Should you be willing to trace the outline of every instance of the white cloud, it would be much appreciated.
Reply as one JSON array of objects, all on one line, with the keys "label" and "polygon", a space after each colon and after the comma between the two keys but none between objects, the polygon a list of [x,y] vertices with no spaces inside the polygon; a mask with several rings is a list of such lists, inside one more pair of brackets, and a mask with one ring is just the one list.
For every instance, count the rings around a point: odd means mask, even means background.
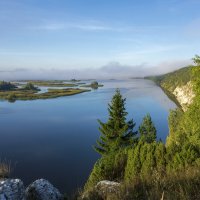
[{"label": "white cloud", "polygon": [[86,31],[119,31],[119,29],[115,29],[112,27],[96,23],[86,22],[73,23],[57,22],[50,22],[46,23],[43,23],[40,25],[33,26],[29,27],[30,29],[35,30],[55,31],[59,31],[73,29],[81,30]]},{"label": "white cloud", "polygon": [[123,32],[130,32],[139,33],[154,32],[167,30],[173,27],[161,25],[143,26],[126,26],[115,23],[111,24],[111,25],[101,21],[93,20],[82,21],[70,22],[54,21],[40,20],[37,25],[29,27],[28,28],[28,29],[35,30],[57,31],[75,29],[85,31],[104,31]]}]

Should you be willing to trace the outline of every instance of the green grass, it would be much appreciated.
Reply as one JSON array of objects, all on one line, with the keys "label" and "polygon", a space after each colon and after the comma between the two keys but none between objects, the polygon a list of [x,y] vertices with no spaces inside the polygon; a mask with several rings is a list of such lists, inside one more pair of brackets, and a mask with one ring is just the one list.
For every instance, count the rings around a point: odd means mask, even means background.
[{"label": "green grass", "polygon": [[84,192],[79,194],[79,200],[83,194],[86,194],[84,200],[103,200],[101,199],[113,200],[161,200],[163,196],[163,200],[191,200],[200,199],[200,189],[199,191],[200,183],[200,172],[199,168],[189,168],[186,170],[180,171],[173,173],[165,175],[161,175],[155,171],[144,178],[136,177],[128,182],[121,182],[120,189],[119,187],[119,192],[108,192],[103,194],[103,199],[101,193],[94,187],[91,188]]}]

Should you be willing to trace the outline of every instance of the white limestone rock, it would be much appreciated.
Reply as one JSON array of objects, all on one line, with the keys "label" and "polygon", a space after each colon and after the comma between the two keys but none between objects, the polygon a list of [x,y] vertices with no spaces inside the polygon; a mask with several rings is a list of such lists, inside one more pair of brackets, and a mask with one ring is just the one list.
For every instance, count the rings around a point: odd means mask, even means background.
[{"label": "white limestone rock", "polygon": [[0,200],[24,200],[25,189],[24,186],[23,182],[19,179],[7,179],[3,180],[0,180]]},{"label": "white limestone rock", "polygon": [[28,186],[25,192],[25,194],[26,200],[61,200],[63,199],[63,195],[60,193],[58,189],[54,187],[51,183],[44,179],[38,179]]},{"label": "white limestone rock", "polygon": [[101,196],[102,196],[114,193],[118,193],[119,191],[120,183],[119,183],[112,181],[104,180],[99,182],[98,182],[95,188],[96,188],[96,189]]},{"label": "white limestone rock", "polygon": [[117,199],[115,198],[120,192],[120,183],[119,183],[112,181],[105,180],[98,182],[96,186],[84,192],[80,199],[83,200],[89,200],[94,199],[98,200],[107,199]]},{"label": "white limestone rock", "polygon": [[176,87],[174,91],[173,92],[173,93],[177,100],[180,104],[184,112],[185,111],[186,111],[188,107],[193,101],[193,99],[195,96],[192,85],[191,81],[190,81],[185,85],[180,87]]}]

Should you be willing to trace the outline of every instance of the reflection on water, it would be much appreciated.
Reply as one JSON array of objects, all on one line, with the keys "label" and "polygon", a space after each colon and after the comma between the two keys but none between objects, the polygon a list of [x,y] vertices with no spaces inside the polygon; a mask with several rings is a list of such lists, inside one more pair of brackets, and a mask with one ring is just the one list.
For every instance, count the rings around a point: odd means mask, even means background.
[{"label": "reflection on water", "polygon": [[18,101],[11,103],[4,101],[0,101],[0,116],[1,120],[0,131],[0,158],[6,158],[14,163],[17,163],[12,176],[21,178],[27,184],[38,178],[45,178],[49,180],[63,192],[71,192],[85,182],[98,156],[91,147],[99,136],[97,119],[104,121],[107,119],[107,106],[116,88],[120,88],[122,93],[127,99],[126,107],[129,113],[129,118],[133,118],[138,126],[145,114],[150,113],[155,124],[158,130],[158,138],[165,140],[168,133],[167,119],[169,110],[176,107],[174,103],[170,101],[163,91],[152,82],[147,80],[135,79],[137,80],[105,81],[98,81],[104,84],[103,88],[86,93],[79,94],[74,96],[63,97],[55,99],[27,101]]}]

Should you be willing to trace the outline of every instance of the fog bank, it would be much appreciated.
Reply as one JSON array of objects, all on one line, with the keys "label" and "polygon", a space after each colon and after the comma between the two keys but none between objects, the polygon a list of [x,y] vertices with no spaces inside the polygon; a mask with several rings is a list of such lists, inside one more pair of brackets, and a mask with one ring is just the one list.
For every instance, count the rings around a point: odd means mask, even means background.
[{"label": "fog bank", "polygon": [[191,60],[175,60],[177,61],[165,62],[160,63],[156,66],[151,66],[145,63],[138,65],[124,65],[118,62],[111,62],[101,67],[97,68],[73,69],[64,69],[52,68],[46,69],[48,68],[30,69],[24,68],[6,69],[0,70],[0,80],[36,80],[45,79],[52,80],[50,79],[57,80],[65,80],[74,78],[77,79],[113,79],[111,78],[120,79],[124,79],[134,77],[142,77],[150,75],[157,75],[167,73],[188,65],[192,64]]}]

